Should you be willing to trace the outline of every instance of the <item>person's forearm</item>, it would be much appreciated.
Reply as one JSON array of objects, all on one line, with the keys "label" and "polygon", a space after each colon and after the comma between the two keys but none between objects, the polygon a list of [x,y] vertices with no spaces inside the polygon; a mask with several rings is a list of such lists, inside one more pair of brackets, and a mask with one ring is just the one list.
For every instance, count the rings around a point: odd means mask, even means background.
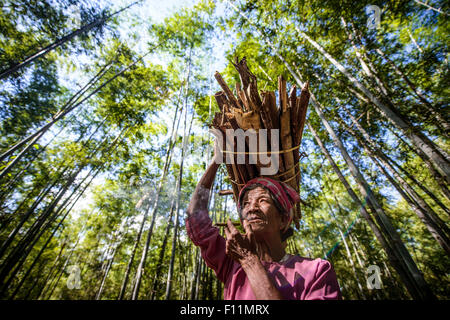
[{"label": "person's forearm", "polygon": [[187,210],[187,214],[190,215],[196,212],[208,209],[208,203],[210,190],[214,182],[217,170],[218,170],[219,164],[215,163],[215,161],[212,162],[208,167],[198,183],[194,192]]},{"label": "person's forearm", "polygon": [[240,261],[242,267],[246,274],[253,292],[256,300],[284,300],[280,292],[275,286],[267,273],[267,272],[259,259],[256,255],[252,255]]}]

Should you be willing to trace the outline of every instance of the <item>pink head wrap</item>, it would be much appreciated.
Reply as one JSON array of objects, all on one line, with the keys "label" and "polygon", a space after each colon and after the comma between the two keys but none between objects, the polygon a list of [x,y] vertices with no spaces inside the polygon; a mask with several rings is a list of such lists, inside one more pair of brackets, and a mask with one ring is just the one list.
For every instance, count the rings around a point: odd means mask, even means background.
[{"label": "pink head wrap", "polygon": [[254,184],[260,184],[266,187],[278,201],[282,208],[289,217],[289,220],[286,228],[288,228],[293,218],[293,210],[290,210],[294,207],[295,203],[299,202],[300,198],[297,192],[291,187],[284,182],[278,181],[268,178],[254,178],[246,183],[240,192],[237,206],[239,211],[241,210],[241,202],[245,193],[247,188]]}]

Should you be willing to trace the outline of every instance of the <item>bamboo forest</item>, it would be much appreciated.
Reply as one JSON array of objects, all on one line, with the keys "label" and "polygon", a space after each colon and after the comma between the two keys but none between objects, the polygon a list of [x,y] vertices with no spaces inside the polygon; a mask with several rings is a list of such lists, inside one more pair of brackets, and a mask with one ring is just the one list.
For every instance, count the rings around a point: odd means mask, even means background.
[{"label": "bamboo forest", "polygon": [[[234,62],[243,58],[258,81],[258,92],[277,91],[279,76],[286,80],[287,90],[299,94],[307,82],[310,98],[299,152],[301,217],[287,243],[286,252],[306,258],[327,260],[333,265],[343,300],[450,300],[450,139],[449,84],[450,3],[442,0],[402,1],[273,0],[241,1],[216,0],[164,1],[144,0],[0,0],[0,298],[4,300],[223,300],[224,285],[203,260],[199,248],[189,239],[185,225],[187,207],[199,181],[214,156],[214,140],[210,127],[220,107],[214,96],[221,88],[214,75],[218,71],[234,93],[240,77]],[[209,198],[209,214],[213,222],[240,221],[232,192],[219,192],[233,187],[225,165],[220,165]]]}]

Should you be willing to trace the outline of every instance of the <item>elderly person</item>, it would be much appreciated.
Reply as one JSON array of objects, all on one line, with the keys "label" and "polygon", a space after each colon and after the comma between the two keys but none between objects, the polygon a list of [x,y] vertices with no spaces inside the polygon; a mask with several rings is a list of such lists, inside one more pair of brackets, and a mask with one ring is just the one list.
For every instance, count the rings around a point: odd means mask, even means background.
[{"label": "elderly person", "polygon": [[334,270],[327,260],[303,258],[297,255],[288,255],[285,251],[285,238],[293,233],[289,226],[292,220],[292,208],[300,199],[296,191],[286,184],[267,178],[257,178],[250,181],[241,189],[237,206],[245,234],[241,234],[228,219],[225,229],[226,239],[221,236],[218,228],[213,226],[208,213],[208,203],[209,195],[219,165],[213,160],[199,182],[187,210],[186,226],[188,234],[193,243],[200,247],[202,256],[208,266],[214,270],[219,280],[224,283],[224,299],[229,300],[258,300],[262,299],[277,300],[284,299],[311,300],[342,299]]}]

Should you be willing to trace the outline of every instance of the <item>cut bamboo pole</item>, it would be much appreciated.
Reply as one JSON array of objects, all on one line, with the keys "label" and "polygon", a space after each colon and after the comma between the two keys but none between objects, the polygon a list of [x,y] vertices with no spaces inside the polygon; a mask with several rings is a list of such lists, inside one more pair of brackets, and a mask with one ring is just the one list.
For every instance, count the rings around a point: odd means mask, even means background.
[{"label": "cut bamboo pole", "polygon": [[215,77],[217,81],[223,90],[228,100],[232,106],[236,108],[240,108],[240,107],[237,100],[233,94],[230,89],[227,85],[222,77],[219,72],[215,72]]},{"label": "cut bamboo pole", "polygon": [[[290,105],[287,100],[288,100],[286,89],[286,81],[281,75],[278,79],[279,92],[280,108],[281,112],[280,121],[280,127],[281,125],[280,133],[281,145],[283,150],[288,150],[293,147],[292,143],[291,128],[290,113],[291,115]],[[285,152],[282,157],[284,161],[285,169],[289,171],[285,176],[289,178],[282,179],[285,181],[296,190],[298,190],[298,186],[296,184],[295,174],[294,161],[294,157],[292,152]]]},{"label": "cut bamboo pole", "polygon": [[298,130],[296,130],[295,135],[295,140],[297,146],[301,141],[305,123],[306,121],[306,117],[307,109],[310,97],[309,87],[309,83],[307,81],[301,91],[301,94],[298,100],[297,114],[298,118],[297,122],[299,125]]}]

